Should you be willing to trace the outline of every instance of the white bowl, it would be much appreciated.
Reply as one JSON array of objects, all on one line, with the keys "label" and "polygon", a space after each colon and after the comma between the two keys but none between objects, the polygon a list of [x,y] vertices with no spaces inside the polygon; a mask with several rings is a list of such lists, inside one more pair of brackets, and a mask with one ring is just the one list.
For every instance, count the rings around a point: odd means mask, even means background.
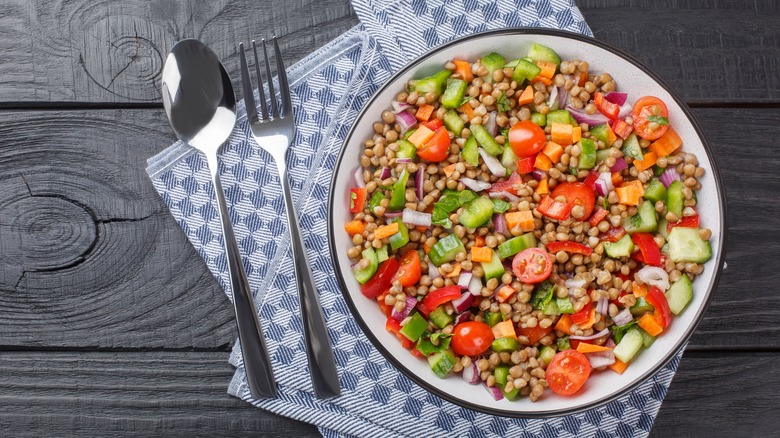
[{"label": "white bowl", "polygon": [[[548,417],[574,413],[599,406],[625,394],[651,377],[666,364],[689,338],[700,320],[715,288],[723,264],[726,223],[725,196],[712,149],[690,110],[664,80],[630,55],[594,39],[566,32],[540,29],[503,29],[477,34],[456,40],[432,50],[408,65],[392,77],[370,100],[355,122],[345,142],[335,169],[330,192],[329,210],[330,248],[334,258],[335,270],[345,298],[355,318],[374,345],[391,363],[412,380],[435,395],[461,406],[496,415],[516,417]],[[581,59],[589,62],[592,71],[610,73],[618,83],[618,90],[628,92],[631,101],[646,95],[658,96],[667,104],[671,122],[683,140],[683,150],[695,153],[706,173],[700,180],[703,187],[698,193],[698,207],[703,227],[711,228],[713,257],[706,263],[704,272],[694,283],[694,298],[682,314],[674,319],[669,329],[658,338],[652,347],[640,353],[622,375],[607,371],[593,373],[582,390],[572,397],[559,396],[549,391],[536,403],[524,398],[514,401],[502,400],[496,401],[480,386],[468,385],[457,374],[441,380],[433,374],[426,360],[415,357],[402,347],[395,336],[385,331],[385,317],[374,301],[365,298],[351,272],[347,251],[352,244],[343,226],[350,218],[348,192],[354,185],[353,175],[358,163],[363,141],[373,135],[373,125],[408,80],[424,76],[441,69],[445,62],[456,58],[472,60],[492,51],[499,52],[508,59],[523,58],[532,42],[551,47],[565,59]]]}]

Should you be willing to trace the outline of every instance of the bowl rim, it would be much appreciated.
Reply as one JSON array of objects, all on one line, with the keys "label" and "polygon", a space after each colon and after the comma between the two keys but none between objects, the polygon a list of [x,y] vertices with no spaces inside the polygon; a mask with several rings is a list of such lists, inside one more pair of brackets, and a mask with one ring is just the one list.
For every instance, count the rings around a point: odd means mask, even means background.
[{"label": "bowl rim", "polygon": [[515,411],[486,407],[453,396],[412,372],[390,353],[374,335],[352,300],[337,257],[332,256],[334,269],[340,290],[353,316],[363,332],[377,350],[398,370],[425,390],[453,404],[487,414],[512,418],[548,418],[575,414],[598,408],[631,392],[657,373],[671,361],[688,341],[701,321],[712,299],[722,273],[726,249],[726,240],[728,219],[725,194],[721,175],[711,143],[691,110],[680,95],[656,72],[632,55],[612,45],[581,34],[557,29],[526,27],[510,27],[479,32],[460,37],[430,49],[405,65],[384,83],[363,106],[343,142],[336,161],[328,193],[328,244],[331,254],[335,254],[336,248],[333,216],[336,169],[340,169],[347,145],[351,140],[358,126],[357,122],[363,119],[368,109],[378,96],[405,73],[417,67],[432,54],[469,40],[487,36],[506,35],[543,35],[567,38],[593,45],[613,53],[639,68],[670,94],[686,116],[701,141],[711,165],[722,220],[719,235],[719,249],[716,255],[716,270],[707,290],[705,300],[690,326],[666,356],[659,360],[656,365],[620,391],[579,407],[529,412],[521,410]]}]

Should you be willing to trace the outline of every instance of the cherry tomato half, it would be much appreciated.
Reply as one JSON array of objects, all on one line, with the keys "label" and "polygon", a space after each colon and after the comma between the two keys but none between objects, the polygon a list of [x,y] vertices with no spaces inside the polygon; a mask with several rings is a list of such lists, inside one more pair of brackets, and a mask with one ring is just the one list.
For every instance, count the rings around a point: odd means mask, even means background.
[{"label": "cherry tomato half", "polygon": [[509,132],[509,138],[510,146],[515,154],[519,157],[526,157],[534,155],[543,149],[546,142],[546,136],[543,129],[529,120],[525,120],[517,123],[512,126]]},{"label": "cherry tomato half", "polygon": [[579,205],[583,207],[585,211],[581,219],[585,219],[590,216],[595,207],[596,196],[594,190],[584,183],[578,182],[571,183],[565,182],[556,186],[551,193],[551,197],[554,199],[562,195],[572,207],[575,205]]},{"label": "cherry tomato half", "polygon": [[449,155],[450,139],[446,128],[442,126],[437,128],[433,136],[430,140],[417,150],[417,155],[424,160],[431,162],[440,162],[445,160]]},{"label": "cherry tomato half", "polygon": [[421,276],[421,265],[419,255],[416,250],[409,250],[401,259],[400,266],[396,274],[396,279],[398,279],[402,286],[407,287],[415,285]]},{"label": "cherry tomato half", "polygon": [[[634,130],[638,136],[648,140],[654,140],[660,138],[669,129],[668,110],[664,102],[658,98],[653,96],[646,96],[637,100],[632,110],[633,126]],[[659,125],[657,129],[651,130],[650,125],[653,121]]]},{"label": "cherry tomato half", "polygon": [[483,353],[489,348],[494,338],[491,328],[487,324],[477,321],[468,321],[455,326],[453,332],[453,337],[451,343],[454,352],[459,355],[475,356]]},{"label": "cherry tomato half", "polygon": [[590,363],[583,353],[572,349],[557,353],[553,358],[547,368],[545,377],[549,384],[550,389],[557,394],[566,396],[574,394],[582,387],[589,376],[591,371]]},{"label": "cherry tomato half", "polygon": [[517,254],[513,260],[512,267],[513,272],[521,282],[531,284],[539,283],[547,278],[551,273],[553,265],[553,260],[550,254],[546,251],[540,248],[528,248]]}]

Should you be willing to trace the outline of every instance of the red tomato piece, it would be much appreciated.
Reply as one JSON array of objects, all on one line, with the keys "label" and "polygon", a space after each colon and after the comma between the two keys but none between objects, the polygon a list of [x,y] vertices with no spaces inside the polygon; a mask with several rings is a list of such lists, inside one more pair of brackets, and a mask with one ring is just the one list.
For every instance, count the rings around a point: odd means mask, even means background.
[{"label": "red tomato piece", "polygon": [[469,321],[458,324],[454,328],[451,343],[453,349],[456,354],[463,356],[477,356],[487,351],[494,339],[494,336],[490,326],[482,322],[476,321]]},{"label": "red tomato piece", "polygon": [[654,308],[654,315],[658,321],[664,328],[668,327],[671,321],[672,317],[671,311],[669,307],[668,302],[665,296],[658,287],[654,286],[649,289],[645,298],[649,304],[651,304]]},{"label": "red tomato piece", "polygon": [[444,287],[428,293],[422,301],[422,305],[426,308],[428,313],[429,313],[441,305],[457,298],[461,297],[461,287],[457,285],[453,285]]},{"label": "red tomato piece", "polygon": [[514,195],[517,195],[519,189],[522,184],[522,178],[517,173],[513,172],[507,180],[494,183],[488,190],[490,193],[494,192],[498,192],[505,191]]},{"label": "red tomato piece", "polygon": [[599,176],[599,172],[593,169],[583,181],[583,183],[592,189],[595,190],[595,183]]},{"label": "red tomato piece", "polygon": [[533,156],[542,150],[546,143],[546,135],[543,129],[529,120],[525,120],[518,122],[511,127],[509,133],[509,143],[511,148],[518,157],[526,157]]},{"label": "red tomato piece", "polygon": [[537,210],[542,214],[552,219],[555,219],[561,221],[565,220],[569,215],[573,206],[569,204],[556,201],[550,196],[545,196],[541,201],[537,207]]},{"label": "red tomato piece", "polygon": [[587,256],[591,255],[593,253],[593,249],[586,245],[580,243],[569,241],[555,241],[546,244],[546,247],[549,252],[554,254],[560,251],[563,251],[571,253],[578,253]]},{"label": "red tomato piece", "polygon": [[[659,98],[652,96],[646,96],[637,100],[632,110],[633,128],[637,135],[648,140],[654,140],[659,138],[664,135],[669,128],[668,114],[668,110],[664,102]],[[650,124],[654,122],[658,125],[657,129],[651,131]]]},{"label": "red tomato piece", "polygon": [[419,255],[416,250],[410,250],[401,259],[399,268],[396,274],[395,278],[399,280],[402,286],[407,287],[415,285],[421,276],[421,265]]},{"label": "red tomato piece", "polygon": [[538,283],[548,278],[552,271],[553,264],[553,260],[550,254],[546,251],[540,248],[535,248],[526,249],[517,254],[513,259],[512,268],[514,274],[522,282],[530,284]]},{"label": "red tomato piece", "polygon": [[550,389],[557,394],[567,396],[576,393],[584,384],[590,375],[591,369],[590,363],[583,353],[572,349],[557,353],[553,358],[547,368],[545,377],[549,384]]},{"label": "red tomato piece", "polygon": [[442,126],[437,128],[432,138],[420,148],[418,148],[417,153],[418,156],[423,159],[430,162],[440,162],[445,160],[449,156],[450,140],[448,132],[445,127]]},{"label": "red tomato piece", "polygon": [[607,117],[612,120],[616,120],[620,111],[620,106],[605,99],[602,93],[596,92],[594,95],[594,102],[600,112]]},{"label": "red tomato piece", "polygon": [[644,263],[654,266],[660,266],[661,260],[661,252],[652,235],[648,233],[635,233],[631,236],[633,242],[637,245],[642,254],[642,258]]},{"label": "red tomato piece", "polygon": [[425,126],[433,131],[435,131],[439,128],[443,126],[443,121],[440,119],[434,119],[427,122],[420,124],[424,126]]},{"label": "red tomato piece", "polygon": [[537,325],[536,327],[531,327],[521,328],[517,331],[519,335],[527,337],[529,340],[529,345],[532,345],[548,334],[553,330],[554,326],[552,325],[545,329]]},{"label": "red tomato piece", "polygon": [[619,226],[620,227],[611,228],[605,233],[599,236],[602,241],[607,241],[613,243],[618,242],[624,235],[625,237],[626,232],[624,228]]},{"label": "red tomato piece", "polygon": [[386,322],[386,326],[385,327],[387,331],[394,334],[401,341],[403,348],[411,348],[414,342],[410,340],[400,332],[401,328],[400,322],[393,318],[389,317]]},{"label": "red tomato piece", "polygon": [[683,217],[682,219],[677,222],[673,223],[667,223],[667,233],[670,233],[672,229],[676,227],[697,228],[699,227],[699,215],[697,214],[692,216],[687,217]]},{"label": "red tomato piece", "polygon": [[594,212],[588,221],[591,227],[595,227],[608,216],[609,212],[601,207],[596,207]]},{"label": "red tomato piece", "polygon": [[367,192],[365,188],[351,188],[350,191],[350,213],[359,213],[364,209],[365,203],[367,196]]},{"label": "red tomato piece", "polygon": [[530,173],[534,171],[534,166],[536,158],[536,154],[531,156],[518,159],[517,164],[517,173],[521,175]]},{"label": "red tomato piece", "polygon": [[361,291],[366,298],[374,299],[382,292],[390,288],[392,280],[399,268],[399,262],[395,257],[391,257],[382,264],[372,278],[366,283],[361,286]]},{"label": "red tomato piece", "polygon": [[584,183],[578,182],[571,183],[565,182],[557,185],[552,191],[551,196],[554,199],[562,196],[567,200],[567,204],[570,206],[569,211],[576,205],[579,205],[583,207],[585,211],[582,217],[585,218],[589,217],[595,208],[596,195],[594,189]]}]

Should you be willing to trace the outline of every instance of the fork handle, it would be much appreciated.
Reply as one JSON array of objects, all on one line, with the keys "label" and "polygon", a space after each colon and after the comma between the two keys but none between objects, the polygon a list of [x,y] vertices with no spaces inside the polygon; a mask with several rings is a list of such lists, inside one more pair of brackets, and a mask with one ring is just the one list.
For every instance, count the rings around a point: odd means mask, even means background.
[{"label": "fork handle", "polygon": [[280,174],[281,178],[292,245],[293,257],[303,320],[303,329],[309,367],[316,396],[321,399],[340,395],[340,388],[338,374],[324,319],[298,222],[291,191],[287,171],[283,170]]},{"label": "fork handle", "polygon": [[227,264],[233,296],[233,301],[244,366],[252,399],[269,398],[276,396],[276,386],[272,371],[271,363],[256,310],[247,276],[245,272],[224,196],[219,176],[216,167],[211,172],[217,200],[219,205],[224,247],[226,252]]}]

